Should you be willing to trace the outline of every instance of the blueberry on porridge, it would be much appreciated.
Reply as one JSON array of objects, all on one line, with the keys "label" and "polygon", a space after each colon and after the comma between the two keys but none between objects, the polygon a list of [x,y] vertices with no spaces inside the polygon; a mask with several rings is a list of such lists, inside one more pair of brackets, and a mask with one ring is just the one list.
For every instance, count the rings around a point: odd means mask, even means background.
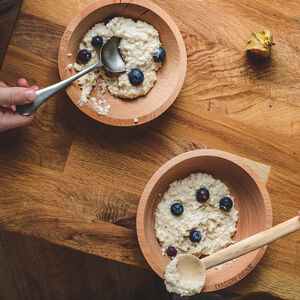
[{"label": "blueberry on porridge", "polygon": [[166,54],[166,53],[163,47],[160,46],[155,52],[153,56],[154,61],[157,62],[163,62],[165,60]]},{"label": "blueberry on porridge", "polygon": [[90,51],[86,49],[83,49],[79,51],[77,57],[77,61],[84,64],[88,62],[91,58],[91,53]]},{"label": "blueberry on porridge", "polygon": [[103,38],[100,36],[94,36],[92,39],[91,44],[95,47],[100,49],[102,47],[103,43]]},{"label": "blueberry on porridge", "polygon": [[232,199],[228,197],[224,197],[220,200],[219,205],[220,205],[220,209],[221,209],[225,211],[227,211],[231,209],[233,205]]},{"label": "blueberry on porridge", "polygon": [[166,252],[169,257],[175,257],[177,255],[177,251],[175,247],[171,246],[169,246]]},{"label": "blueberry on porridge", "polygon": [[209,198],[209,194],[210,196],[209,191],[205,188],[199,188],[201,189],[197,190],[196,195],[197,200],[200,202],[206,202]]},{"label": "blueberry on porridge", "polygon": [[195,230],[193,230],[192,232],[191,230],[189,237],[192,242],[197,243],[201,241],[202,236],[200,232]]},{"label": "blueberry on porridge", "polygon": [[112,16],[107,17],[104,21],[104,25],[106,26],[114,17]]},{"label": "blueberry on porridge", "polygon": [[134,69],[130,71],[128,75],[130,83],[135,86],[139,85],[144,81],[144,77],[143,72],[139,69]]},{"label": "blueberry on porridge", "polygon": [[171,213],[174,215],[178,216],[182,214],[184,210],[183,206],[181,206],[183,205],[179,203],[175,203],[171,205]]}]

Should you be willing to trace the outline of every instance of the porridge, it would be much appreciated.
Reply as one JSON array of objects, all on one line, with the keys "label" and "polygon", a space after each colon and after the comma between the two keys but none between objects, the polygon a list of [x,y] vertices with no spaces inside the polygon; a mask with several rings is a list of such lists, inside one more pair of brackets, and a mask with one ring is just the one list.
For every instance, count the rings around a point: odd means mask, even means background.
[{"label": "porridge", "polygon": [[201,255],[208,255],[218,251],[233,242],[231,238],[236,231],[236,224],[238,220],[238,212],[234,206],[234,200],[225,184],[219,180],[215,179],[209,174],[199,172],[191,174],[186,178],[172,182],[157,207],[155,214],[155,228],[156,236],[162,247],[163,253],[168,255],[172,259],[166,268],[164,277],[166,288],[169,292],[174,292],[183,296],[193,295],[201,291],[205,283],[205,269],[203,280],[198,281],[193,279],[187,280],[181,278],[177,268],[178,263],[178,259],[182,259],[182,255],[187,253]]},{"label": "porridge", "polygon": [[[81,97],[78,103],[82,106],[89,102],[92,89],[96,86],[98,91],[98,96],[103,95],[107,87],[110,94],[121,98],[135,98],[139,96],[147,94],[154,84],[157,78],[156,72],[161,66],[162,62],[165,58],[166,54],[161,44],[158,31],[150,25],[141,21],[135,21],[129,18],[121,17],[115,17],[113,18],[107,18],[103,23],[99,23],[93,26],[85,35],[80,43],[77,61],[74,65],[75,71],[80,71],[96,63],[99,59],[99,52],[101,47],[107,40],[113,36],[121,38],[119,45],[119,49],[126,66],[126,71],[122,73],[112,73],[104,69],[103,67],[90,72],[77,80],[81,89]],[[103,96],[101,100],[103,103]],[[104,113],[100,110],[102,115]]]},{"label": "porridge", "polygon": [[186,178],[172,182],[157,207],[155,214],[155,228],[156,236],[162,246],[163,254],[167,253],[171,257],[186,253],[202,255],[209,255],[223,248],[232,243],[231,238],[236,231],[236,224],[238,220],[238,213],[234,206],[234,200],[225,184],[209,175],[204,173],[192,173]]}]

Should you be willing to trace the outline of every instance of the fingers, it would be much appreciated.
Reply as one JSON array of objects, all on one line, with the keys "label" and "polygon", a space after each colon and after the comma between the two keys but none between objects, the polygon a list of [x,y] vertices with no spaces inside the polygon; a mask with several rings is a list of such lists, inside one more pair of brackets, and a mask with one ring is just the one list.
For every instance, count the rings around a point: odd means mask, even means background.
[{"label": "fingers", "polygon": [[31,89],[35,90],[33,91],[38,91],[39,89],[39,87],[35,85],[30,87],[32,88]]},{"label": "fingers", "polygon": [[34,113],[29,116],[24,116],[16,112],[16,105],[20,105],[30,103],[34,101],[36,97],[35,91],[39,89],[37,86],[30,87],[26,79],[20,78],[17,83],[18,87],[9,88],[7,85],[0,81],[0,132],[10,129],[26,125],[32,121],[34,117]]},{"label": "fingers", "polygon": [[7,85],[5,83],[1,82],[0,83],[0,87],[7,87]]},{"label": "fingers", "polygon": [[6,87],[0,87],[0,105],[19,105],[26,104],[30,103],[34,101],[36,97],[35,91],[33,89],[22,87],[14,87],[10,88]]},{"label": "fingers", "polygon": [[26,79],[22,78],[20,78],[17,83],[18,87],[24,88],[26,89],[22,89],[10,88],[5,90],[1,88],[7,88],[6,84],[2,82],[0,82],[0,104],[4,107],[11,107],[14,112],[15,110],[15,105],[31,103],[36,97],[35,92],[40,89],[39,88],[39,87],[35,85],[30,88],[30,87]]},{"label": "fingers", "polygon": [[26,79],[24,78],[20,78],[19,80],[18,78],[17,86],[22,87],[30,88],[29,87],[29,85]]},{"label": "fingers", "polygon": [[0,111],[0,132],[10,129],[23,126],[28,124],[32,121],[34,117],[34,113],[33,113],[29,116],[24,116],[10,109],[5,108],[1,108]]},{"label": "fingers", "polygon": [[[30,88],[30,87],[26,79],[22,78],[20,78],[17,83],[17,84],[19,87],[23,87]],[[35,91],[39,90],[39,87],[35,85],[31,86],[31,90],[32,89]]]}]

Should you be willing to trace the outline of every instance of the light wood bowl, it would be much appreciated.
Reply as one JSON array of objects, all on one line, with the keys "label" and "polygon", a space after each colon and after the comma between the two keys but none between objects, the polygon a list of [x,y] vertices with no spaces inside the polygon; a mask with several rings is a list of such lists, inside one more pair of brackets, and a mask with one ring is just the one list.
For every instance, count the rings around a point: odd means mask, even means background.
[{"label": "light wood bowl", "polygon": [[[69,71],[66,67],[70,64],[75,62],[79,45],[86,32],[95,24],[103,21],[107,16],[120,16],[129,17],[135,20],[141,20],[148,23],[158,30],[162,44],[166,51],[167,56],[160,69],[157,73],[157,81],[154,86],[146,96],[142,96],[132,100],[124,100],[111,96],[107,91],[106,96],[108,102],[111,106],[108,116],[99,116],[94,110],[91,103],[88,104],[81,108],[77,103],[80,97],[81,92],[77,82],[70,85],[66,90],[68,95],[75,105],[86,114],[98,121],[108,124],[118,126],[128,126],[139,125],[155,118],[164,112],[174,101],[178,95],[182,87],[185,78],[187,61],[185,46],[182,37],[178,28],[169,15],[156,5],[145,0],[120,1],[108,0],[103,0],[94,2],[85,8],[71,20],[64,33],[60,44],[58,60],[58,66],[61,79],[65,79],[76,73],[75,70]],[[73,55],[70,57],[66,56],[69,52]],[[134,118],[138,118],[138,122],[134,123]]]},{"label": "light wood bowl", "polygon": [[[141,197],[137,213],[137,233],[140,246],[144,256],[149,264],[156,273],[162,278],[166,267],[170,260],[167,255],[163,256],[161,247],[155,236],[154,223],[154,215],[157,205],[161,199],[159,194],[163,195],[168,188],[169,184],[175,180],[181,179],[193,172],[204,172],[210,174],[215,178],[219,179],[226,184],[235,200],[235,206],[239,213],[239,219],[237,225],[237,231],[232,240],[238,241],[264,230],[269,229],[272,225],[272,211],[271,204],[267,190],[264,184],[257,175],[241,158],[225,152],[217,150],[205,150],[191,151],[180,155],[172,159],[162,166],[151,178],[145,188]],[[207,277],[204,292],[214,291],[225,288],[239,281],[249,273],[256,265],[262,257],[267,247],[264,247],[247,254],[237,259],[230,264],[223,265],[222,269],[218,270],[214,268],[207,270]]]}]

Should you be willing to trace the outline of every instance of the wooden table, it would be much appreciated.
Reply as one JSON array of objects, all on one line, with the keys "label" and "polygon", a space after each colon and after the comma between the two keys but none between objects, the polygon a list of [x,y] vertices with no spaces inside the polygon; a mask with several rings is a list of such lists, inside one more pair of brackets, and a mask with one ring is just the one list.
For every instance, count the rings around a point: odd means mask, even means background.
[{"label": "wooden table", "polygon": [[3,62],[12,33],[14,28],[14,25],[16,21],[22,4],[22,0],[2,0],[0,3],[0,42],[1,40],[0,47],[0,71]]},{"label": "wooden table", "polygon": [[[0,134],[0,224],[2,228],[47,240],[54,243],[140,267],[148,268],[138,246],[135,230],[135,215],[140,195],[146,183],[158,167],[176,155],[192,149],[205,148],[218,148],[271,166],[267,187],[271,197],[275,224],[295,216],[299,208],[299,156],[300,42],[299,1],[281,1],[270,2],[264,0],[258,1],[218,0],[184,0],[172,1],[154,0],[157,4],[167,11],[178,25],[184,38],[188,57],[187,75],[183,89],[172,107],[158,119],[146,125],[132,128],[116,128],[99,124],[78,111],[63,91],[39,109],[31,126]],[[57,53],[60,40],[65,27],[75,14],[90,1],[55,0],[49,1],[25,0],[0,75],[0,79],[13,86],[19,77],[26,77],[30,83],[44,87],[59,81],[57,66]],[[285,298],[298,299],[300,292],[300,246],[299,232],[271,244],[259,265],[244,279],[229,289],[239,293],[261,290],[270,291]],[[259,31],[264,28],[271,29],[275,42],[271,59],[259,64],[246,58],[244,48],[252,30]]]}]

